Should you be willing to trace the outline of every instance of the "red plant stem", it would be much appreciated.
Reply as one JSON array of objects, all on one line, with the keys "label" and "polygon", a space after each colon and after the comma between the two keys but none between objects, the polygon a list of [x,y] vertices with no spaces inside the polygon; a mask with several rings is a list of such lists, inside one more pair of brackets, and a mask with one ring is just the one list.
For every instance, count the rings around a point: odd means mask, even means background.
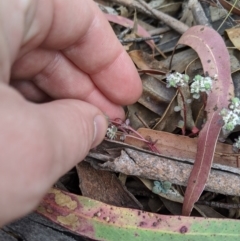
[{"label": "red plant stem", "polygon": [[118,128],[121,128],[122,129],[131,131],[137,135],[137,136],[143,140],[144,140],[146,139],[135,130],[131,127],[123,123],[120,123],[116,121],[112,121],[111,119],[111,123],[112,123],[118,126]]},{"label": "red plant stem", "polygon": [[128,136],[135,139],[143,142],[146,143],[150,150],[153,152],[160,154],[160,152],[156,146],[155,147],[155,143],[152,143],[152,142],[145,139],[146,138],[141,138],[128,134],[124,136]]},{"label": "red plant stem", "polygon": [[207,94],[205,93],[201,93],[202,99],[203,97],[204,109],[205,109],[207,102]]},{"label": "red plant stem", "polygon": [[147,144],[151,143],[147,140],[143,138],[141,138],[128,134],[124,135],[127,136],[128,136],[135,139],[146,143]]},{"label": "red plant stem", "polygon": [[110,120],[111,123],[117,126],[117,128],[125,133],[127,133],[126,130],[133,132],[133,133],[138,136],[135,136],[127,134],[126,135],[126,136],[130,136],[138,140],[145,142],[148,146],[151,151],[155,152],[160,154],[160,152],[155,145],[155,143],[153,143],[147,140],[140,134],[130,126],[126,125],[128,124],[123,123],[122,119],[120,124],[118,121],[114,120]]},{"label": "red plant stem", "polygon": [[178,87],[178,90],[182,100],[183,106],[183,113],[184,125],[182,129],[182,134],[185,135],[186,131],[186,114],[187,116],[186,109],[186,105],[183,94],[182,95],[181,87]]}]

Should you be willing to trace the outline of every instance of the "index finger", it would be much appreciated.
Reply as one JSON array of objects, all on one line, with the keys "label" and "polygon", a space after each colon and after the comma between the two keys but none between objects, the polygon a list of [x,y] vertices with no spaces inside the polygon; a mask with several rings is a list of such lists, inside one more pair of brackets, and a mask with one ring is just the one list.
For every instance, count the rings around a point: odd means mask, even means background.
[{"label": "index finger", "polygon": [[94,83],[105,96],[116,104],[126,105],[132,103],[138,99],[141,93],[142,89],[141,81],[133,63],[130,58],[117,39],[108,22],[105,17],[93,1],[89,0],[72,0],[69,2],[59,0],[55,0],[55,12],[53,24],[44,45],[51,47],[56,44],[56,39],[60,39],[61,43],[59,42],[60,47],[64,46],[64,41],[71,39],[73,40],[70,46],[66,46],[62,51],[66,57],[72,61],[78,68],[89,75]]}]

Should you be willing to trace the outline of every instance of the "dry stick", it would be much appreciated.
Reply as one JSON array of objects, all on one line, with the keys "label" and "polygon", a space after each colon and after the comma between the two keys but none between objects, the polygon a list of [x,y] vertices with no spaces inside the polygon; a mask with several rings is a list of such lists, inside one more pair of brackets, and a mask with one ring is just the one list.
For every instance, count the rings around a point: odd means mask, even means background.
[{"label": "dry stick", "polygon": [[218,32],[224,23],[230,15],[235,7],[238,1],[239,0],[235,0],[234,4],[233,4],[231,9],[230,10],[221,24],[218,28],[217,31]]},{"label": "dry stick", "polygon": [[[138,11],[143,13],[149,16],[153,17],[151,12],[147,10],[139,3],[134,0],[112,0],[109,2],[114,2],[118,4],[120,4],[126,6],[130,8],[137,9]],[[108,0],[107,0],[108,2],[110,1]]]},{"label": "dry stick", "polygon": [[210,201],[198,201],[196,204],[206,205],[211,207],[227,209],[240,209],[240,204],[238,203],[225,203]]},{"label": "dry stick", "polygon": [[116,3],[121,4],[130,8],[136,9],[140,12],[144,13],[149,16],[151,17],[155,17],[155,18],[160,20],[171,27],[171,28],[175,30],[181,34],[183,34],[189,27],[181,22],[170,16],[157,10],[153,9],[147,5],[144,1],[126,0],[111,0],[111,2],[115,2]]},{"label": "dry stick", "polygon": [[135,115],[138,119],[146,128],[150,129],[150,128],[146,122],[140,117],[142,116],[138,116],[140,115],[136,112],[134,113]]},{"label": "dry stick", "polygon": [[150,36],[152,37],[147,37],[135,38],[123,39],[119,39],[120,43],[125,44],[134,42],[137,43],[149,40],[153,40],[157,39],[156,40],[160,39],[160,36]]},{"label": "dry stick", "polygon": [[169,27],[160,27],[162,28],[158,28],[150,30],[147,32],[151,35],[159,35],[167,32],[171,30],[170,29]]},{"label": "dry stick", "polygon": [[142,0],[136,0],[149,11],[156,17],[166,24],[179,33],[182,34],[188,30],[189,28],[188,26],[172,17],[162,12],[152,8],[146,3]]},{"label": "dry stick", "polygon": [[203,25],[212,27],[211,26],[211,25],[208,20],[202,7],[198,0],[189,0],[188,6],[192,11],[193,16],[195,21],[197,25]]}]

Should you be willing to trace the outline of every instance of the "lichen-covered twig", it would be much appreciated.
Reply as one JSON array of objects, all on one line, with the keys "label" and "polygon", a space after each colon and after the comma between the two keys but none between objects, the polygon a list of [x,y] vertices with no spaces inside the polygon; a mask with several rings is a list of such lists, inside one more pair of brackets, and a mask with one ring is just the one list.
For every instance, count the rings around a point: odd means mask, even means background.
[{"label": "lichen-covered twig", "polygon": [[189,27],[183,23],[174,18],[169,15],[159,11],[150,7],[143,1],[137,0],[139,1],[133,0],[111,0],[111,2],[115,2],[116,3],[121,4],[130,8],[136,9],[137,11],[142,12],[146,14],[151,17],[153,17],[160,20],[173,29],[181,34],[183,34]]}]

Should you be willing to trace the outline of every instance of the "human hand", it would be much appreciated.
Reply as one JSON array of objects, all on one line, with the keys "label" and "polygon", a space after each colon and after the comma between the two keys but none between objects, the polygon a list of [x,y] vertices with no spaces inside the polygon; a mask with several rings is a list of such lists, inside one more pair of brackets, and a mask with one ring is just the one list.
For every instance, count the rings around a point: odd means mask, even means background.
[{"label": "human hand", "polygon": [[[31,211],[38,203],[46,191],[58,178],[84,158],[90,149],[100,143],[106,133],[107,124],[103,112],[111,118],[124,117],[124,113],[120,105],[129,104],[137,100],[141,93],[141,83],[138,75],[131,61],[116,38],[104,16],[91,0],[73,0],[69,1],[59,0],[0,0],[0,145],[1,149],[0,154],[0,226]],[[40,102],[45,104],[37,104],[32,102]]]}]

